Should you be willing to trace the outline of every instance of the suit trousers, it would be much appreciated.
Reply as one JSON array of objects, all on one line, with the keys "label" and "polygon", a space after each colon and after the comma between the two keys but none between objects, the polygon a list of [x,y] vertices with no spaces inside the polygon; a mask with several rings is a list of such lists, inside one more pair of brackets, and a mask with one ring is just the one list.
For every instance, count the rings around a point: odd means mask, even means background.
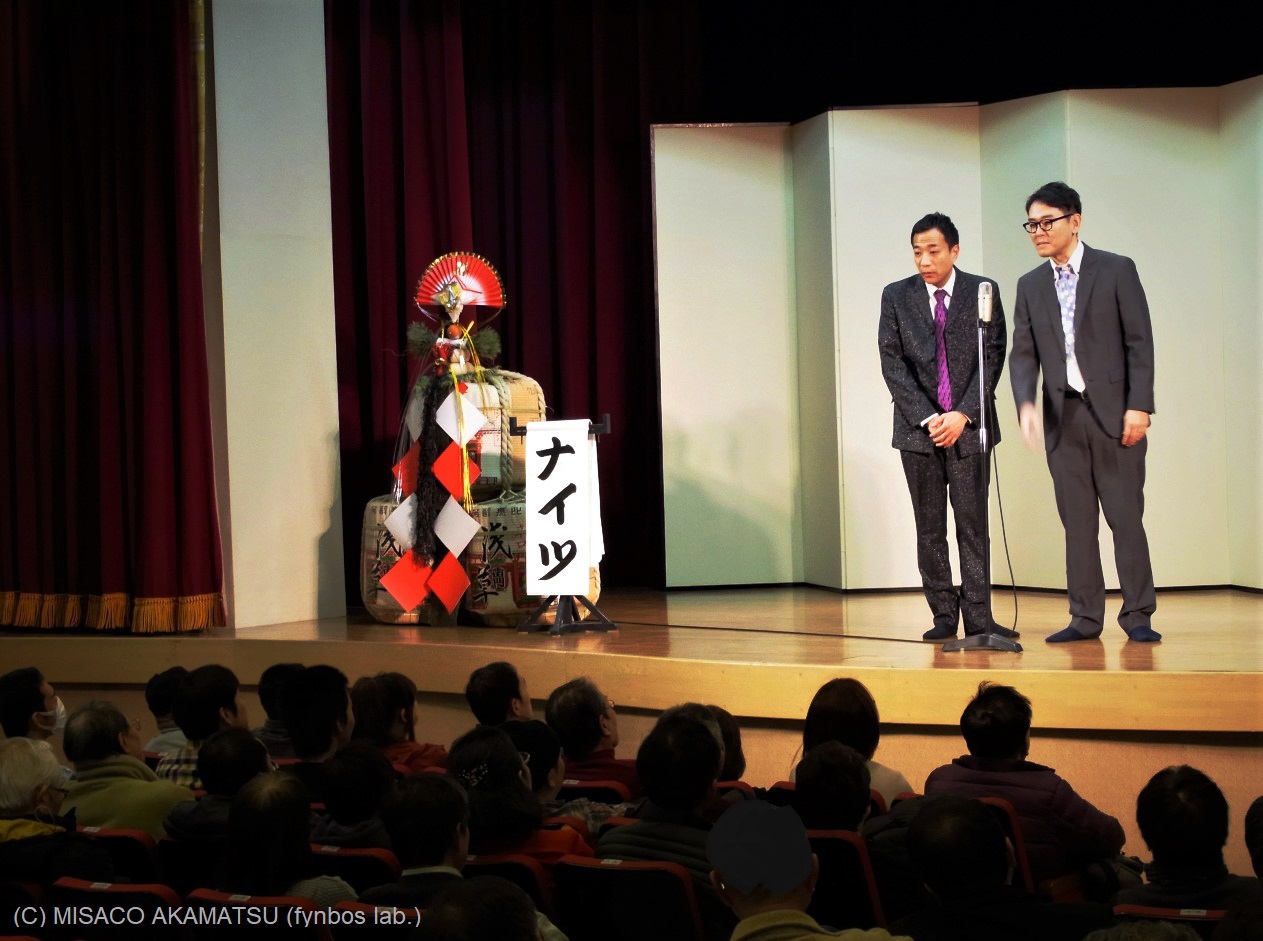
[{"label": "suit trousers", "polygon": [[1114,538],[1116,567],[1123,600],[1117,623],[1126,631],[1148,626],[1157,604],[1147,539],[1143,524],[1146,437],[1128,449],[1104,430],[1087,401],[1067,396],[1063,404],[1060,439],[1046,457],[1053,480],[1057,507],[1065,530],[1067,581],[1071,627],[1087,637],[1100,634],[1104,624],[1105,588],[1098,539],[1100,515],[1103,511]]},{"label": "suit trousers", "polygon": [[[967,633],[982,631],[987,627],[987,601],[989,590],[989,569],[985,560],[986,543],[983,525],[983,501],[986,485],[980,474],[988,469],[982,452],[960,458],[955,446],[926,453],[905,450],[900,453],[913,508],[916,527],[918,564],[926,599],[932,613],[935,626],[955,628],[962,615]],[[961,569],[961,585],[959,591],[953,582],[948,548],[946,511],[949,498],[953,510]]]}]

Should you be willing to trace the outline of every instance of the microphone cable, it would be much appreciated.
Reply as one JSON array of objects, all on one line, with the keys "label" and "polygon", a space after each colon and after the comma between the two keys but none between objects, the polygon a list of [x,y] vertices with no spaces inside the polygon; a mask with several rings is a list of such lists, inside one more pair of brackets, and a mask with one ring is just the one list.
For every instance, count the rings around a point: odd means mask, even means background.
[{"label": "microphone cable", "polygon": [[1006,561],[1010,577],[1010,582],[1013,598],[1013,610],[1014,614],[1012,629],[1018,631],[1018,621],[1019,607],[1018,596],[1010,551],[1007,539],[1007,532],[1004,514],[998,460],[995,448],[991,448],[992,466],[994,470],[996,485],[997,503],[1000,514],[1002,537]]}]

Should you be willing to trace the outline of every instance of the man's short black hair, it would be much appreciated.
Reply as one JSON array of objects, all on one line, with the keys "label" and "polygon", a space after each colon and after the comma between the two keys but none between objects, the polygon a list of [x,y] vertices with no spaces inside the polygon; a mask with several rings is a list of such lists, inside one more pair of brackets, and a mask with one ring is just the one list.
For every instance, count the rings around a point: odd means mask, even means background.
[{"label": "man's short black hair", "polygon": [[280,701],[281,691],[288,679],[304,669],[302,663],[278,663],[267,667],[260,678],[258,686],[258,697],[268,719],[281,720]]},{"label": "man's short black hair", "polygon": [[958,230],[950,218],[943,213],[933,212],[924,216],[915,223],[911,231],[910,242],[915,243],[915,238],[919,235],[936,229],[941,232],[949,248],[957,246],[959,242]]},{"label": "man's short black hair", "polygon": [[145,698],[148,709],[155,718],[164,718],[172,715],[176,692],[189,671],[182,666],[174,666],[166,670],[151,676],[145,687]]},{"label": "man's short black hair", "polygon": [[1082,204],[1079,194],[1067,184],[1059,181],[1054,181],[1043,185],[1027,198],[1025,209],[1028,213],[1032,205],[1038,202],[1067,214],[1082,214]]},{"label": "man's short black hair", "polygon": [[1251,804],[1245,816],[1244,839],[1256,877],[1263,879],[1263,797],[1258,797]]},{"label": "man's short black hair", "polygon": [[601,719],[607,716],[609,707],[607,698],[588,677],[578,677],[553,690],[546,703],[545,712],[546,723],[555,730],[560,738],[566,755],[576,759],[586,758],[595,751],[603,736]]},{"label": "man's short black hair", "polygon": [[711,729],[696,719],[678,713],[659,720],[643,741],[637,753],[636,769],[643,788],[648,798],[661,807],[682,812],[693,811],[709,794],[717,778],[721,760],[720,747]]},{"label": "man's short black hair", "polygon": [[480,725],[500,725],[508,716],[512,701],[521,697],[521,682],[519,673],[512,664],[504,661],[497,661],[478,668],[471,673],[465,689],[465,696],[470,708]]},{"label": "man's short black hair", "polygon": [[518,751],[529,755],[528,766],[531,777],[531,790],[538,792],[547,785],[548,774],[556,768],[562,752],[561,742],[557,733],[544,722],[533,719],[529,720],[517,719],[503,723],[500,727],[509,737]]},{"label": "man's short black hair", "polygon": [[439,865],[455,838],[457,827],[469,824],[469,806],[465,791],[456,781],[446,775],[434,773],[422,773],[405,777],[386,799],[381,810],[381,820],[391,838],[393,850],[405,869]]},{"label": "man's short black hair", "polygon": [[1228,804],[1220,788],[1203,772],[1187,765],[1169,767],[1156,773],[1138,794],[1136,816],[1141,835],[1159,866],[1201,867],[1222,865],[1222,852],[1228,836],[1229,817]]},{"label": "man's short black hair", "polygon": [[984,681],[979,685],[977,693],[962,713],[960,721],[961,731],[971,755],[981,758],[1004,759],[1024,756],[1033,714],[1030,701],[1013,687]]},{"label": "man's short black hair", "polygon": [[266,746],[246,729],[237,727],[227,727],[213,734],[202,744],[197,754],[197,772],[203,786],[209,795],[232,797],[250,780],[258,774],[268,772],[271,766]]},{"label": "man's short black hair", "polygon": [[479,876],[474,878],[454,880],[437,895],[426,910],[412,936],[415,941],[536,941],[538,934],[535,906],[524,890],[507,880],[494,876]]},{"label": "man's short black hair", "polygon": [[226,709],[235,714],[237,709],[238,679],[230,668],[215,664],[200,666],[189,672],[180,682],[175,692],[172,715],[175,721],[190,742],[202,742],[221,728],[220,710]]},{"label": "man's short black hair", "polygon": [[281,690],[281,711],[283,720],[297,756],[301,759],[309,759],[324,755],[332,747],[337,726],[348,721],[348,680],[343,672],[329,665],[316,665],[304,668],[290,677]]},{"label": "man's short black hair", "polygon": [[63,748],[67,759],[73,763],[101,760],[125,753],[118,736],[128,733],[130,721],[114,703],[94,699],[77,709],[69,717],[64,731]]},{"label": "man's short black hair", "polygon": [[865,758],[853,748],[831,739],[816,746],[807,752],[796,768],[794,806],[808,829],[858,831],[871,803],[871,775]]},{"label": "man's short black hair", "polygon": [[45,711],[44,696],[39,690],[45,680],[42,674],[36,667],[26,667],[13,670],[0,677],[0,727],[8,738],[25,737],[29,731],[31,718],[34,713]]},{"label": "man's short black hair", "polygon": [[942,900],[955,893],[997,888],[1005,884],[1009,867],[1004,832],[994,813],[987,806],[976,800],[953,796],[944,796],[928,800],[915,816],[908,830],[908,848],[913,862],[922,880]]}]

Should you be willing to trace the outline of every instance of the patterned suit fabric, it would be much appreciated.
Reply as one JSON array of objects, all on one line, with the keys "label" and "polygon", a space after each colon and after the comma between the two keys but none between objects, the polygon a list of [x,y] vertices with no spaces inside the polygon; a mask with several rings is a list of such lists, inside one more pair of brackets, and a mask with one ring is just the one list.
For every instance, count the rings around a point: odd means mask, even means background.
[{"label": "patterned suit fabric", "polygon": [[[939,404],[938,343],[925,280],[918,274],[889,285],[883,290],[878,336],[883,376],[893,400],[892,446],[900,451],[917,527],[918,566],[935,625],[954,627],[962,613],[968,633],[986,628],[986,598],[989,587],[989,567],[985,558],[986,536],[983,525],[985,467],[979,432],[981,413],[978,384],[977,295],[982,278],[958,269],[943,330],[952,408],[970,419],[956,443],[948,448],[936,447],[922,421],[946,409]],[[993,292],[992,322],[988,332],[990,440],[992,447],[1000,438],[994,412],[994,390],[1004,365],[1007,329],[998,287],[991,281]],[[952,579],[947,542],[946,513],[949,499],[954,515],[962,572],[959,590]]]}]

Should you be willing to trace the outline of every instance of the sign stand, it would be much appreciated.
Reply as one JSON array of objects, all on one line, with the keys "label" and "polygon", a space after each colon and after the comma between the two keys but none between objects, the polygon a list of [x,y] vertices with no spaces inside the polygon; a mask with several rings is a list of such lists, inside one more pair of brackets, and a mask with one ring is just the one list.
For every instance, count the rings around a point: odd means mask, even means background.
[{"label": "sign stand", "polygon": [[[589,632],[619,632],[618,625],[611,621],[584,595],[549,595],[541,603],[517,628],[518,633],[542,633],[546,631],[552,636]],[[598,436],[610,433],[610,417],[607,413],[602,415],[600,423],[589,423],[589,435]],[[509,423],[509,434],[518,437],[525,436],[527,428],[518,424],[516,417],[511,417]],[[552,625],[542,618],[555,601],[556,609]],[[580,618],[576,603],[581,603],[588,612],[591,620],[585,621]]]}]

